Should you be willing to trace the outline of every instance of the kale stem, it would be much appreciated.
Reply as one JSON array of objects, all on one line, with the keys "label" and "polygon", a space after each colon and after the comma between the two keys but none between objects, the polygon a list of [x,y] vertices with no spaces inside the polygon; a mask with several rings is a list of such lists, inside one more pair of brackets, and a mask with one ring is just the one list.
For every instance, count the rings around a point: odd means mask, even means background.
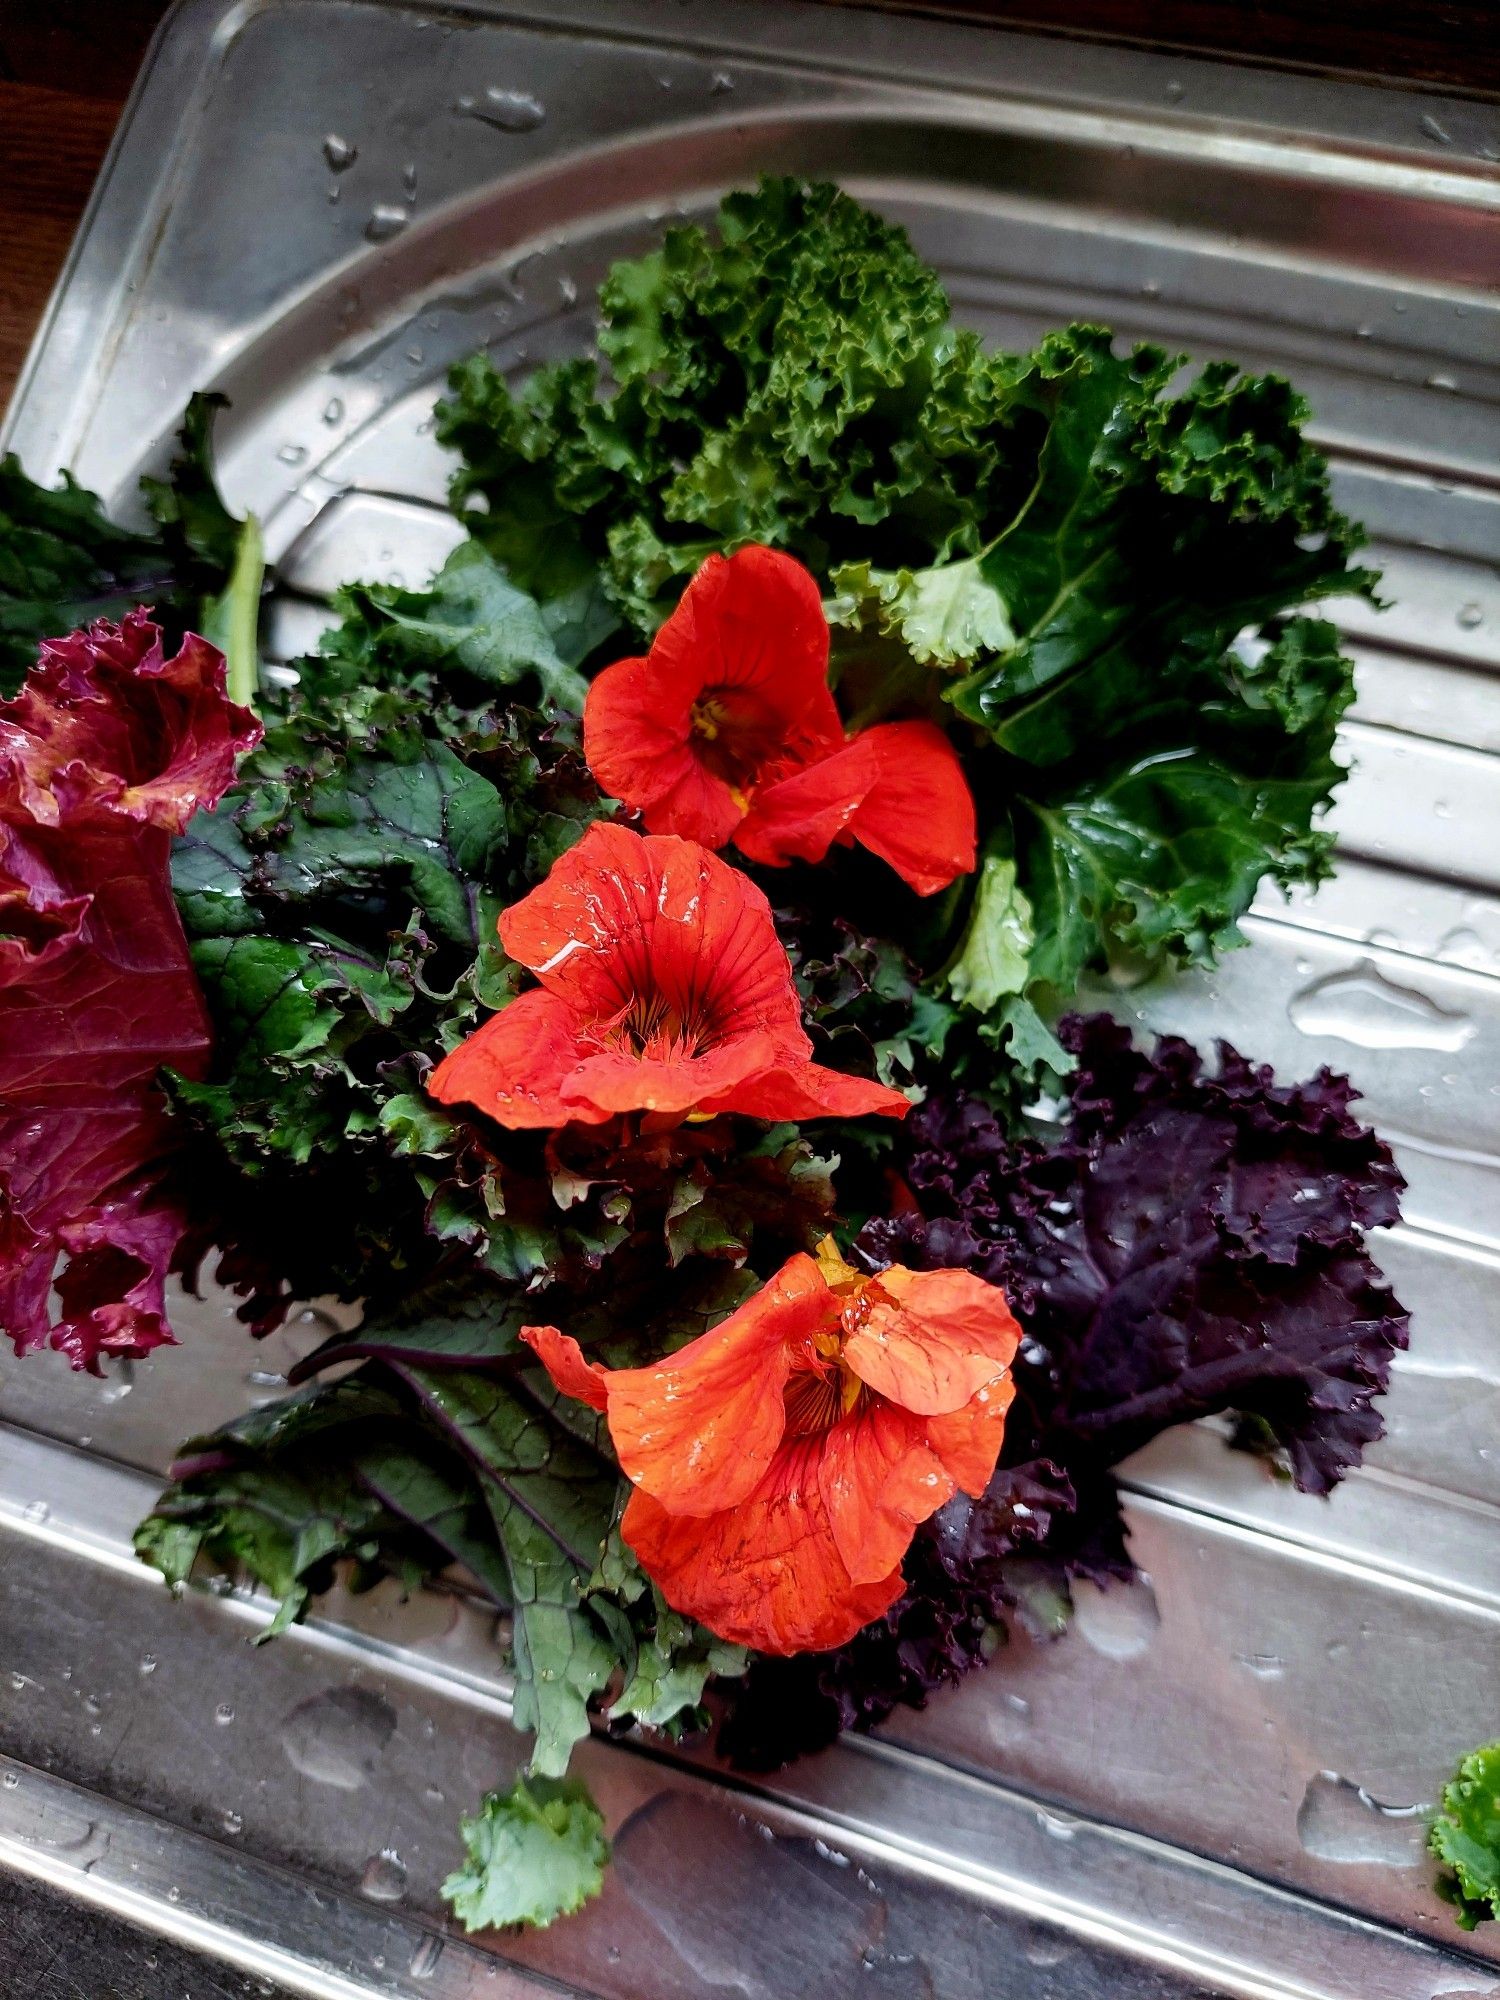
[{"label": "kale stem", "polygon": [[259,607],[265,567],[263,538],[257,518],[252,513],[246,517],[238,539],[234,565],[227,588],[213,609],[209,620],[223,646],[227,663],[227,691],[232,702],[254,709],[259,688],[258,647]]}]

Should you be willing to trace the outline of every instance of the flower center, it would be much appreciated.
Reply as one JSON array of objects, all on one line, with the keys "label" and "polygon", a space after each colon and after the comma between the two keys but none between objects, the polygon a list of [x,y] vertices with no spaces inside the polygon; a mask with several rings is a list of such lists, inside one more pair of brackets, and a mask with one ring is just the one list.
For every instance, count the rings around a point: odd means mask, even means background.
[{"label": "flower center", "polygon": [[761,712],[759,704],[733,689],[708,688],[693,703],[689,717],[691,748],[702,765],[734,790],[748,793],[763,775],[765,767],[780,755],[779,733],[773,719]]},{"label": "flower center", "polygon": [[866,1387],[841,1360],[842,1335],[837,1331],[814,1336],[815,1356],[791,1374],[784,1389],[787,1436],[798,1438],[824,1434],[868,1398]]},{"label": "flower center", "polygon": [[812,1335],[807,1352],[788,1379],[784,1392],[788,1436],[799,1437],[822,1434],[870,1400],[870,1390],[842,1360],[845,1340],[865,1324],[882,1294],[878,1279],[864,1277],[844,1261],[831,1235],[817,1246],[816,1258],[825,1282],[829,1285],[836,1317]]},{"label": "flower center", "polygon": [[708,1022],[698,1013],[686,1016],[672,1001],[657,992],[637,995],[610,1027],[610,1038],[641,1059],[670,1062],[696,1056],[712,1038]]}]

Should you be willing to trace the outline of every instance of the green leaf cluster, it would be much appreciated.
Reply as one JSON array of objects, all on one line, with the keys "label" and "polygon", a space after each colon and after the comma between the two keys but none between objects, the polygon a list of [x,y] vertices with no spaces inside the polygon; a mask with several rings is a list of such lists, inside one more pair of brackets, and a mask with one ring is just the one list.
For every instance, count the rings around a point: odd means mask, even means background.
[{"label": "green leaf cluster", "polygon": [[[430,1065],[514,994],[519,979],[497,941],[496,920],[606,808],[577,750],[577,721],[556,704],[576,691],[577,659],[559,650],[538,602],[511,586],[484,551],[466,544],[425,592],[349,588],[337,600],[341,618],[291,687],[265,690],[265,738],[216,810],[196,817],[174,851],[172,882],[215,1030],[216,1062],[204,1080],[171,1079],[172,1095],[198,1135],[213,1241],[261,1267],[262,1299],[328,1289],[354,1298],[381,1284],[398,1296],[444,1255],[482,1262],[499,1278],[523,1281],[576,1255],[597,1261],[620,1235],[599,1202],[563,1213],[523,1143],[486,1145],[472,1122],[450,1117],[426,1100],[421,1085]],[[547,705],[535,710],[509,698],[524,690]]]},{"label": "green leaf cluster", "polygon": [[[758,540],[789,549],[827,582],[841,705],[859,723],[905,712],[943,717],[964,753],[984,823],[986,865],[968,900],[945,907],[946,930],[901,905],[864,931],[894,936],[944,996],[983,1021],[975,1078],[1004,1050],[1026,1072],[1063,1062],[1046,1025],[1088,967],[1206,961],[1238,940],[1237,925],[1261,881],[1316,881],[1327,868],[1328,838],[1315,824],[1342,774],[1332,743],[1352,685],[1333,627],[1299,611],[1328,596],[1374,593],[1375,577],[1352,560],[1362,535],[1332,507],[1325,463],[1304,437],[1307,408],[1285,381],[1213,362],[1190,375],[1179,357],[1146,345],[1122,353],[1104,328],[1074,325],[1020,355],[993,351],[953,324],[944,290],[903,234],[832,187],[781,179],[726,198],[714,228],[678,226],[652,254],[616,267],[601,290],[600,364],[585,358],[544,368],[514,395],[483,356],[455,370],[438,430],[461,455],[452,500],[473,533],[522,580],[598,574],[621,620],[648,636],[706,554]],[[941,1050],[946,1016],[930,1011],[926,1054]]]},{"label": "green leaf cluster", "polygon": [[49,489],[28,479],[14,453],[0,458],[0,699],[14,695],[44,638],[61,636],[100,617],[118,619],[139,601],[154,602],[172,587],[166,557],[156,538],[116,527],[105,516],[97,496],[64,473],[58,487]]},{"label": "green leaf cluster", "polygon": [[[137,1553],[179,1588],[201,1558],[269,1591],[280,1603],[262,1638],[275,1636],[340,1576],[355,1590],[392,1576],[408,1587],[440,1576],[477,1592],[499,1613],[513,1677],[514,1723],[534,1738],[528,1773],[505,1801],[492,1796],[465,1830],[477,1873],[448,1886],[469,1927],[521,1921],[541,1923],[575,1905],[604,1862],[597,1818],[580,1787],[560,1782],[593,1714],[673,1732],[696,1725],[707,1679],[744,1671],[745,1654],[668,1608],[618,1537],[624,1489],[602,1418],[559,1395],[516,1336],[530,1311],[515,1293],[449,1286],[325,1345],[303,1374],[358,1359],[354,1372],[283,1397],[185,1445],[172,1484],[136,1533]],[[600,1310],[576,1326],[605,1353],[633,1350],[634,1317]],[[735,1287],[721,1290],[717,1305],[689,1280],[679,1284],[678,1314],[700,1332],[736,1299]],[[564,1848],[578,1865],[578,1895],[563,1890]]]}]

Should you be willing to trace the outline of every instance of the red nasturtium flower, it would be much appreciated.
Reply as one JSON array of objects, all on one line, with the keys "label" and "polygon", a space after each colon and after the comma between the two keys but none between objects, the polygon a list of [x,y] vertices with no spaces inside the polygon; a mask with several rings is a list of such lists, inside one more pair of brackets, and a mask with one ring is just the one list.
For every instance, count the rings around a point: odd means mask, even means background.
[{"label": "red nasturtium flower", "polygon": [[643,837],[617,825],[594,824],[536,888],[501,916],[498,932],[509,956],[538,974],[539,988],[522,994],[443,1060],[427,1085],[439,1102],[472,1104],[508,1127],[543,1127],[602,1122],[619,1113],[645,1111],[669,1118],[731,1111],[768,1119],[905,1114],[909,1103],[897,1091],[814,1064],[789,964],[765,897],[746,877],[695,843],[671,837]]},{"label": "red nasturtium flower", "polygon": [[602,671],[590,687],[584,714],[584,753],[602,788],[641,812],[650,832],[681,835],[717,849],[731,840],[750,858],[771,864],[821,860],[835,841],[858,841],[890,864],[919,894],[935,893],[975,866],[976,827],[973,801],[956,754],[942,730],[925,720],[877,724],[847,741],[828,685],[829,633],[815,579],[791,557],[768,548],[753,546],[705,561],[643,658],[626,659]]},{"label": "red nasturtium flower", "polygon": [[959,1490],[979,1496],[994,1472],[1013,1389],[1009,1368],[1021,1334],[1001,1290],[964,1271],[890,1269],[873,1278],[859,1276],[825,1240],[817,1259],[796,1254],[764,1288],[714,1329],[653,1366],[611,1371],[588,1361],[573,1338],[545,1325],[524,1332],[560,1390],[605,1413],[615,1452],[633,1487],[620,1530],[670,1605],[730,1640],[777,1654],[836,1647],[887,1609],[903,1589],[901,1563],[916,1528]]}]

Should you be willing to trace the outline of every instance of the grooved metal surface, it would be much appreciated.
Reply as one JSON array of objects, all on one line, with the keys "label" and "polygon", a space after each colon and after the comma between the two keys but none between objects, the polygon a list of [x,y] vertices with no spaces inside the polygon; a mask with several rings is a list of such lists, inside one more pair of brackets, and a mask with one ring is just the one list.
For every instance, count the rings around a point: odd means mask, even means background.
[{"label": "grooved metal surface", "polygon": [[764,168],[828,174],[909,226],[968,322],[1011,345],[1069,317],[1292,375],[1311,400],[1342,505],[1368,522],[1391,607],[1333,606],[1359,663],[1359,699],[1344,728],[1337,876],[1314,897],[1265,895],[1217,973],[1089,996],[1144,1025],[1230,1041],[1296,1075],[1326,1062],[1351,1072],[1411,1181],[1406,1220],[1380,1253],[1415,1322],[1387,1407],[1390,1435],[1329,1504],[1294,1495],[1203,1425],[1162,1438],[1128,1467],[1131,1540],[1148,1582],[1082,1601],[1069,1637],[1044,1651],[1018,1643],[957,1692],[750,1792],[696,1761],[598,1742],[583,1757],[620,1849],[606,1898],[547,1937],[462,1943],[443,1934],[437,1884],[458,1857],[454,1821],[519,1755],[490,1623],[459,1595],[333,1601],[313,1628],[252,1655],[242,1643],[262,1609],[205,1593],[174,1603],[130,1560],[127,1536],[177,1440],[258,1399],[322,1329],[314,1318],[253,1349],[216,1300],[184,1306],[181,1350],[93,1383],[40,1356],[0,1374],[0,1860],[61,1892],[300,1992],[501,1993],[543,1978],[598,1996],[920,1994],[939,2000],[1187,2000],[1222,1994],[1334,2000],[1488,2000],[1500,1994],[1500,1946],[1454,1932],[1422,1850],[1424,1813],[1460,1752],[1500,1729],[1500,624],[1500,108],[892,16],[705,0],[424,9],[380,0],[188,0],[164,31],[9,421],[8,440],[36,476],[68,464],[123,512],[194,386],[231,395],[220,456],[231,501],[260,513],[283,581],[273,632],[287,654],[315,639],[330,589],[351,576],[421,582],[456,540],[429,413],[447,363],[482,344],[514,375],[590,342],[593,291],[608,264]]}]

